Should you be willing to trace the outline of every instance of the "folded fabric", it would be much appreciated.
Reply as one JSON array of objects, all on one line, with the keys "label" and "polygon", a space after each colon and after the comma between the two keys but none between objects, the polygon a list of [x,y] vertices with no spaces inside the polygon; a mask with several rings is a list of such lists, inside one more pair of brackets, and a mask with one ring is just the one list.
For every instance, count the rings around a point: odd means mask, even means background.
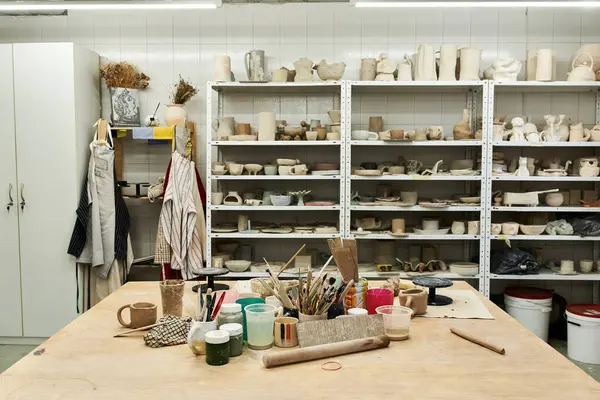
[{"label": "folded fabric", "polygon": [[137,127],[132,129],[132,135],[133,139],[152,140],[172,140],[174,135],[174,131],[173,127]]},{"label": "folded fabric", "polygon": [[146,345],[152,348],[158,348],[168,346],[178,345],[187,343],[187,337],[191,327],[192,317],[179,317],[171,315],[165,315],[158,320],[157,323],[167,322],[166,324],[154,327],[144,337],[144,341]]}]

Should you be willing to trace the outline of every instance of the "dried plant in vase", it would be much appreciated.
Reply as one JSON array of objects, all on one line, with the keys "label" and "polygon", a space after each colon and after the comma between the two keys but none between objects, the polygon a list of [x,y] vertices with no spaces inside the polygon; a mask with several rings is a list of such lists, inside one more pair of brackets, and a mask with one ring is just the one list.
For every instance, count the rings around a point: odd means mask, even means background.
[{"label": "dried plant in vase", "polygon": [[184,107],[187,102],[198,93],[197,88],[193,86],[190,82],[183,79],[180,74],[178,83],[173,86],[170,98],[172,104],[167,106],[167,111],[165,115],[165,121],[168,126],[172,126],[176,125],[183,126],[187,117],[187,112]]},{"label": "dried plant in vase", "polygon": [[134,65],[126,62],[110,63],[106,64],[100,68],[101,75],[104,79],[110,91],[111,103],[111,123],[115,126],[140,126],[139,99],[139,95],[138,90],[147,88],[149,83],[150,78],[146,75],[138,70]]}]

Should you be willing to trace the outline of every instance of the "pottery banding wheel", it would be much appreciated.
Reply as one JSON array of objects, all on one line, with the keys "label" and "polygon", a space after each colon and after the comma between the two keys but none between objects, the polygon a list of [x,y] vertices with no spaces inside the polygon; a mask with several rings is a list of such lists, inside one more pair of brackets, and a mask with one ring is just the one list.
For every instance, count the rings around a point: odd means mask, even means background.
[{"label": "pottery banding wheel", "polygon": [[203,294],[207,291],[207,288],[211,288],[213,291],[220,290],[229,290],[229,286],[225,284],[217,283],[214,282],[214,277],[224,275],[229,273],[229,270],[225,268],[203,268],[199,274],[199,277],[207,276],[207,283],[195,285],[192,290],[197,293],[200,287]]},{"label": "pottery banding wheel", "polygon": [[436,288],[443,288],[453,286],[453,282],[450,280],[445,278],[429,277],[418,277],[413,280],[413,283],[420,286],[425,287],[429,289],[428,298],[428,305],[433,306],[442,306],[452,304],[453,301],[450,297],[436,294]]}]

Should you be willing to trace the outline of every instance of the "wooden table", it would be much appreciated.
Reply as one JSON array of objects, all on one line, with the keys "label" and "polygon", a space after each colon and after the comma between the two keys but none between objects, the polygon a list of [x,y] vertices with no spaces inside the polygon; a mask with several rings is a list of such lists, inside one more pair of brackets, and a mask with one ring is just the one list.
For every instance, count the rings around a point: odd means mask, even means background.
[{"label": "wooden table", "polygon": [[[225,366],[213,367],[206,365],[204,357],[193,355],[187,345],[156,349],[146,347],[140,337],[112,338],[123,329],[117,323],[115,312],[121,305],[141,301],[161,302],[157,282],[129,283],[37,347],[39,355],[32,353],[0,375],[0,399],[206,399],[210,397],[222,399],[367,399],[511,399],[600,399],[600,385],[581,370],[486,299],[485,303],[496,320],[414,319],[410,329],[410,340],[392,343],[389,348],[333,358],[342,365],[342,369],[334,372],[322,371],[321,366],[326,359],[266,370],[262,365],[261,356],[265,353],[248,350]],[[454,326],[480,334],[489,340],[506,348],[506,355],[502,356],[451,334],[448,328]],[[455,282],[454,289],[475,290],[463,282]]]}]

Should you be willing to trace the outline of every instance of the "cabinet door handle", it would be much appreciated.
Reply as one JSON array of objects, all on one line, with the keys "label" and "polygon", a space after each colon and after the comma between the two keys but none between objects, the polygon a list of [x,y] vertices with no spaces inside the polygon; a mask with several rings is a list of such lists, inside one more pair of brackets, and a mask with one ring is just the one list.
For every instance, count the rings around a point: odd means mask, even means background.
[{"label": "cabinet door handle", "polygon": [[12,196],[12,183],[9,183],[9,187],[8,188],[9,190],[8,195],[9,201],[7,204],[7,211],[10,211],[10,209],[14,204],[14,202]]},{"label": "cabinet door handle", "polygon": [[21,201],[20,203],[21,209],[23,211],[26,204],[23,194],[24,190],[24,185],[22,182],[20,191]]}]

